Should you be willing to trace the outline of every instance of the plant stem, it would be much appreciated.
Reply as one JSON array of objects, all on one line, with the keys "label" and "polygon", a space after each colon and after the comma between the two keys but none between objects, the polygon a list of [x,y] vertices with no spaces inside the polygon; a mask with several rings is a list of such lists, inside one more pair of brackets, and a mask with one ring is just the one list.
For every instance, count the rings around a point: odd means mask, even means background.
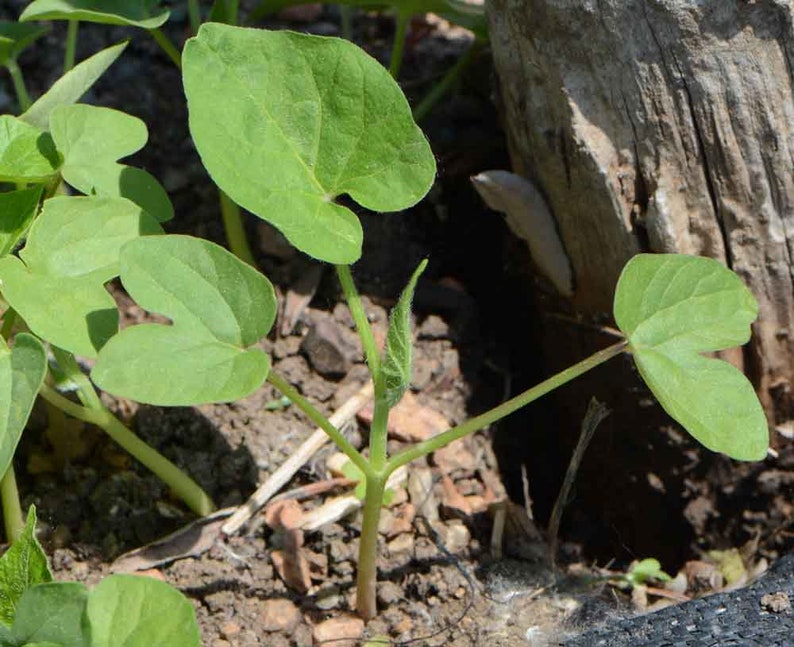
[{"label": "plant stem", "polygon": [[75,20],[68,20],[67,36],[66,38],[63,70],[64,74],[71,70],[74,66],[75,62],[76,48],[77,38],[79,26],[79,21]]},{"label": "plant stem", "polygon": [[396,18],[396,26],[393,47],[390,60],[389,72],[394,79],[398,77],[402,62],[407,30],[411,15],[409,13],[398,10]]},{"label": "plant stem", "polygon": [[196,35],[201,24],[201,18],[198,0],[188,0],[188,8],[189,20],[192,34]]},{"label": "plant stem", "polygon": [[0,500],[2,503],[2,508],[6,538],[9,543],[14,543],[22,533],[25,526],[23,514],[20,503],[13,464],[10,464],[6,472],[0,481]]},{"label": "plant stem", "polygon": [[256,262],[248,242],[245,232],[242,220],[240,207],[224,192],[219,188],[218,190],[223,224],[228,244],[231,251],[242,261],[256,268]]},{"label": "plant stem", "polygon": [[165,35],[159,28],[156,28],[148,30],[154,39],[164,52],[181,71],[181,55],[179,51],[175,46]]},{"label": "plant stem", "polygon": [[376,400],[380,389],[380,354],[370,325],[354,282],[349,265],[336,265],[336,271],[352,316],[362,342],[366,359],[375,386]]},{"label": "plant stem", "polygon": [[32,104],[29,94],[26,87],[23,74],[15,59],[9,58],[5,64],[11,76],[15,92],[21,113],[26,112]]},{"label": "plant stem", "polygon": [[480,41],[476,39],[471,46],[460,58],[456,63],[444,76],[440,81],[436,83],[413,110],[413,117],[416,122],[421,122],[436,105],[451,89],[458,81],[462,74],[465,70],[482,50],[484,44]]},{"label": "plant stem", "polygon": [[376,593],[377,569],[377,551],[378,529],[387,477],[383,475],[376,477],[366,477],[366,488],[357,572],[356,608],[359,614],[366,620],[372,619],[377,614]]},{"label": "plant stem", "polygon": [[384,467],[387,475],[399,467],[439,449],[452,442],[478,430],[488,426],[608,360],[622,353],[626,349],[628,342],[624,340],[595,353],[587,358],[496,407],[457,426],[427,440],[419,443],[395,455]]},{"label": "plant stem", "polygon": [[293,387],[286,381],[271,370],[266,380],[285,396],[309,418],[314,424],[325,432],[339,448],[361,471],[368,478],[377,476],[371,466],[361,454],[330,421]]},{"label": "plant stem", "polygon": [[88,377],[83,372],[72,353],[59,348],[55,346],[51,346],[51,350],[65,377],[70,380],[76,385],[78,397],[83,405],[88,408],[98,410],[102,410],[105,408]]},{"label": "plant stem", "polygon": [[372,468],[376,473],[382,472],[386,464],[387,456],[388,425],[389,407],[385,398],[381,396],[376,395],[374,404],[373,417],[370,427],[369,440],[369,461]]},{"label": "plant stem", "polygon": [[343,38],[352,42],[354,34],[353,33],[353,7],[342,4],[340,4],[339,9],[341,17],[341,26]]},{"label": "plant stem", "polygon": [[234,25],[238,25],[239,0],[227,0],[227,4],[229,24]]},{"label": "plant stem", "polygon": [[39,394],[47,401],[56,406],[71,416],[102,428],[111,438],[156,475],[167,485],[198,515],[205,516],[215,510],[215,505],[210,498],[197,483],[175,465],[139,438],[100,403],[101,408],[89,408],[72,402],[46,384],[41,387]]}]

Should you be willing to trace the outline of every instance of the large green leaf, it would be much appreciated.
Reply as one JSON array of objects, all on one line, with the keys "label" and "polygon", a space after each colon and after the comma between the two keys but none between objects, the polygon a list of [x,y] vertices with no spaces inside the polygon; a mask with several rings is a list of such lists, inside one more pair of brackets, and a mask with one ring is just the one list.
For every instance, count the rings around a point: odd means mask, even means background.
[{"label": "large green leaf", "polygon": [[83,584],[68,582],[50,582],[31,587],[22,596],[17,607],[15,620],[11,632],[14,639],[14,645],[25,645],[41,643],[54,643],[62,647],[87,647],[91,646],[90,630],[85,612],[88,598],[88,590]]},{"label": "large green leaf", "polygon": [[43,26],[22,24],[17,22],[0,22],[0,65],[5,65],[8,61],[16,59],[20,53],[36,41],[36,40],[48,32],[48,28]]},{"label": "large green leaf", "polygon": [[42,130],[48,130],[50,115],[53,109],[59,106],[71,105],[78,101],[83,95],[101,76],[120,55],[128,45],[124,42],[101,51],[78,64],[54,83],[47,92],[38,99],[19,119]]},{"label": "large green leaf", "polygon": [[765,415],[752,386],[743,374],[727,362],[701,355],[747,343],[750,337],[750,325],[757,317],[758,307],[754,297],[735,274],[713,259],[676,255],[637,255],[624,268],[617,286],[614,307],[615,319],[622,332],[626,335],[640,373],[665,410],[702,444],[708,448],[742,460],[759,460],[765,456],[768,445],[768,430]]},{"label": "large green leaf", "polygon": [[436,164],[426,139],[413,121],[409,107],[398,86],[380,64],[348,41],[291,33],[246,29],[217,24],[204,24],[197,37],[187,42],[183,58],[183,74],[190,115],[190,129],[203,162],[216,183],[237,203],[276,226],[298,248],[311,256],[333,263],[352,263],[361,255],[362,225],[354,213],[333,200],[346,193],[364,207],[377,211],[394,211],[410,207],[424,196],[433,182]]},{"label": "large green leaf", "polygon": [[5,256],[14,249],[26,232],[36,213],[43,190],[42,185],[29,189],[0,193],[0,257]]},{"label": "large green leaf", "polygon": [[261,385],[269,370],[269,358],[259,348],[251,347],[269,332],[275,318],[276,302],[272,286],[265,277],[224,249],[212,243],[192,237],[172,235],[139,239],[124,246],[121,256],[121,278],[125,288],[142,308],[170,317],[174,325],[146,324],[124,329],[104,347],[92,372],[93,382],[108,392],[142,402],[161,405],[185,405],[236,400],[249,394]]},{"label": "large green leaf", "polygon": [[75,20],[98,23],[141,27],[147,29],[153,29],[162,26],[168,19],[170,13],[167,9],[153,10],[149,0],[34,0],[24,11],[19,21],[46,20]]},{"label": "large green leaf", "polygon": [[120,249],[123,244],[143,234],[161,233],[161,229],[154,219],[130,201],[120,198],[82,197],[59,197],[45,201],[42,213],[31,228],[26,245],[20,253],[20,258],[8,256],[0,260],[0,277],[3,295],[36,334],[59,347],[80,355],[92,357],[118,329],[118,315],[114,300],[104,288],[104,283],[118,274]]},{"label": "large green leaf", "polygon": [[84,194],[126,198],[136,203],[162,223],[174,217],[173,207],[165,191],[153,176],[143,170],[117,163],[118,159],[131,155],[141,149],[148,139],[148,131],[143,121],[125,113],[107,108],[79,104],[55,108],[51,113],[50,124],[53,139],[63,159],[61,174],[66,181]]},{"label": "large green leaf", "polygon": [[49,135],[11,115],[1,115],[0,120],[0,182],[25,183],[45,183],[58,171],[60,160],[52,139]]},{"label": "large green leaf", "polygon": [[391,313],[385,351],[381,370],[385,391],[385,395],[390,407],[395,406],[400,400],[410,384],[412,376],[412,350],[413,346],[410,325],[411,306],[417,282],[427,265],[427,260],[423,260],[413,274]]},{"label": "large green leaf", "polygon": [[35,535],[36,517],[35,506],[30,506],[25,527],[23,532],[0,559],[0,624],[10,627],[13,625],[16,614],[16,608],[20,599],[26,590],[37,584],[51,582],[52,577],[46,556]]},{"label": "large green leaf", "polygon": [[200,637],[193,607],[186,597],[177,590],[165,583],[151,578],[132,575],[110,575],[92,590],[89,597],[87,613],[91,628],[91,647],[200,647]]}]

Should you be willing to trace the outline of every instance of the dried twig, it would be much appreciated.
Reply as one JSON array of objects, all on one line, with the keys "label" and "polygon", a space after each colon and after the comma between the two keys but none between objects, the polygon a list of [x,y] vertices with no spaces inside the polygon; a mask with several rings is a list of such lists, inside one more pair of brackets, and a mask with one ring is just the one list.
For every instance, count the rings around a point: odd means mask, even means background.
[{"label": "dried twig", "polygon": [[[230,518],[222,528],[222,532],[227,535],[233,535],[287,483],[310,458],[330,439],[323,430],[317,429],[298,449],[286,462],[282,464]],[[354,416],[373,396],[373,383],[368,383],[353,396],[344,403],[329,419],[332,425],[339,428]]]}]

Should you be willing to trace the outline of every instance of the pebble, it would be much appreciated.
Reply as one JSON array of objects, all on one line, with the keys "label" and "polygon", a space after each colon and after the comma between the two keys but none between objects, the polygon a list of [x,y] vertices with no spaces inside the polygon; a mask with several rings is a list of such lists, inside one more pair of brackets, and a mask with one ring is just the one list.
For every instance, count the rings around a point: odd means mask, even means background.
[{"label": "pebble", "polygon": [[276,598],[263,601],[259,617],[259,626],[263,631],[270,632],[292,632],[300,621],[301,617],[300,611],[294,603],[287,599],[281,598]]},{"label": "pebble", "polygon": [[316,372],[325,377],[340,377],[345,375],[350,367],[350,363],[346,355],[343,341],[336,323],[328,317],[317,317],[313,325],[299,347],[305,355]]},{"label": "pebble", "polygon": [[426,467],[417,466],[409,470],[408,481],[407,487],[410,499],[416,509],[417,513],[431,523],[439,521],[438,504],[433,492],[433,478],[431,470]]},{"label": "pebble", "polygon": [[387,544],[387,547],[390,554],[395,555],[393,554],[409,553],[413,551],[414,545],[414,539],[412,534],[403,534],[398,536]]},{"label": "pebble", "polygon": [[315,626],[312,633],[315,644],[323,644],[327,642],[333,641],[334,647],[357,647],[360,639],[364,631],[364,624],[363,620],[357,617],[349,615],[343,615],[323,621]]}]

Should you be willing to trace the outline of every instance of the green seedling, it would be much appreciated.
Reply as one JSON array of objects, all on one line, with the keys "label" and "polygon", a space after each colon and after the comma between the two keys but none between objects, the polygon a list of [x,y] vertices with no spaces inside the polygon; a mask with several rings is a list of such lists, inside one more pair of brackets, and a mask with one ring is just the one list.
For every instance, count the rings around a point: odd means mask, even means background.
[{"label": "green seedling", "polygon": [[661,583],[672,581],[672,577],[662,570],[660,562],[654,558],[648,558],[637,561],[633,564],[628,571],[619,578],[620,582],[631,588],[646,584],[649,580]]},{"label": "green seedling", "polygon": [[[39,188],[44,192],[21,250],[0,260],[1,291],[10,305],[4,325],[18,313],[32,334],[14,336],[5,393],[21,378],[23,403],[38,392],[67,413],[123,437],[74,360],[75,352],[97,358],[90,379],[109,393],[153,404],[182,405],[232,401],[252,393],[266,380],[329,435],[360,472],[365,491],[358,569],[357,607],[365,619],[376,615],[377,530],[388,477],[398,468],[493,423],[613,357],[631,352],[642,376],[665,409],[706,447],[746,461],[763,459],[768,445],[766,419],[749,381],[731,365],[703,355],[747,342],[759,307],[736,275],[712,259],[670,255],[638,255],[627,264],[616,287],[614,316],[625,338],[485,413],[391,456],[387,452],[388,413],[409,387],[412,359],[409,317],[413,293],[426,263],[417,268],[392,313],[385,349],[380,353],[350,271],[361,254],[363,234],[357,214],[337,202],[342,195],[373,211],[402,211],[422,199],[434,181],[436,161],[399,87],[385,69],[356,46],[344,40],[207,23],[184,47],[183,70],[191,133],[205,168],[224,193],[279,229],[301,252],[334,265],[362,342],[374,386],[374,409],[367,456],[360,452],[311,403],[275,372],[258,343],[270,332],[277,306],[270,281],[240,259],[208,241],[159,233],[160,222],[168,217],[158,190],[141,190],[142,182],[106,182],[107,177],[123,179],[128,171],[117,161],[142,145],[141,124],[111,111],[74,104],[49,108],[45,127],[9,118],[9,139],[0,167],[26,190]],[[170,324],[141,324],[116,332],[116,315],[104,293],[104,283],[116,276],[139,305],[170,320]],[[44,342],[49,343],[61,372],[77,385],[82,405],[69,401],[41,380]],[[13,356],[19,341],[30,346],[32,359],[15,372]],[[63,179],[85,197],[56,197],[53,189]],[[64,310],[42,315],[55,299]],[[34,199],[17,195],[21,210]],[[163,470],[176,490],[175,472]],[[12,419],[21,430],[27,415]]]},{"label": "green seedling", "polygon": [[151,647],[156,644],[172,647],[199,647],[200,639],[193,606],[180,592],[163,582],[151,578],[128,575],[112,575],[90,590],[80,583],[54,581],[44,552],[35,535],[36,513],[32,505],[23,532],[19,538],[0,559],[0,647],[46,646],[59,647],[113,647],[122,644],[129,647]]}]

